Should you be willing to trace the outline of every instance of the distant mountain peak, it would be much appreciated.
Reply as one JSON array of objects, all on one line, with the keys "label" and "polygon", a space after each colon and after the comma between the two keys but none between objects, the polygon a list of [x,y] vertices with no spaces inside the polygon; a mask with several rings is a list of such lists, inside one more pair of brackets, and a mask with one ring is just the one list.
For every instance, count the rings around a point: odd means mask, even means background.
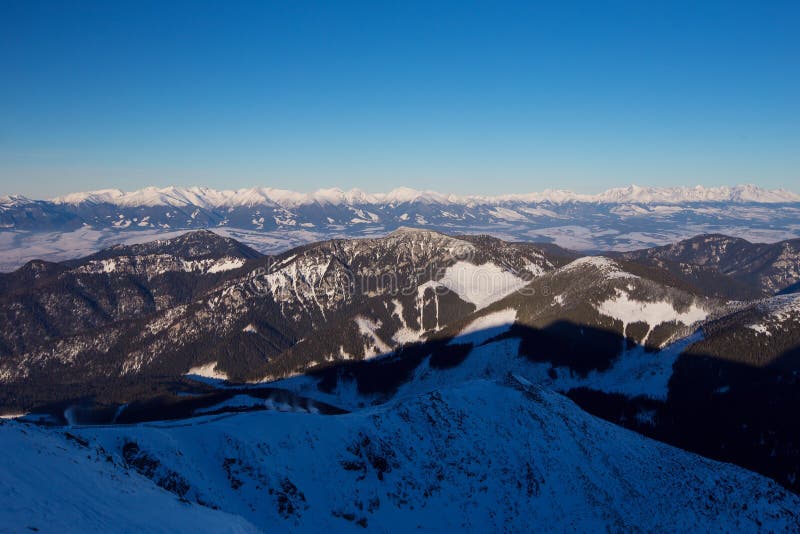
[{"label": "distant mountain peak", "polygon": [[260,253],[249,247],[231,238],[221,236],[207,229],[202,229],[188,232],[176,237],[139,244],[129,245],[122,244],[113,246],[90,257],[92,259],[97,259],[124,256],[136,256],[150,254],[168,254],[188,260],[201,258],[230,257],[249,259],[260,257]]},{"label": "distant mountain peak", "polygon": [[4,207],[8,208],[16,206],[29,204],[33,202],[32,200],[24,196],[20,195],[5,195],[0,197],[0,208]]},{"label": "distant mountain peak", "polygon": [[429,229],[423,228],[414,227],[406,226],[400,226],[390,233],[387,237],[392,236],[412,235],[425,234],[432,234],[445,235],[440,232]]}]

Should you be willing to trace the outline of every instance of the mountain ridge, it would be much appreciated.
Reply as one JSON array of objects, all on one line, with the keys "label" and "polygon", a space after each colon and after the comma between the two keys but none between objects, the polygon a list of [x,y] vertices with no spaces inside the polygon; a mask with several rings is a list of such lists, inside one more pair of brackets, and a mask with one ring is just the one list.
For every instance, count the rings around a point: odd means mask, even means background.
[{"label": "mountain ridge", "polygon": [[[719,463],[651,440],[587,414],[567,398],[537,386],[514,374],[496,381],[473,380],[346,414],[333,416],[303,412],[282,413],[282,409],[263,403],[260,410],[223,416],[200,415],[179,421],[131,425],[79,426],[67,429],[31,427],[15,421],[0,423],[0,435],[8,446],[0,465],[20,475],[0,481],[0,494],[9,504],[0,511],[0,521],[17,530],[43,526],[39,510],[47,512],[47,526],[62,525],[78,530],[102,530],[108,523],[137,525],[154,519],[155,510],[168,516],[158,523],[167,529],[297,531],[404,531],[424,526],[426,530],[523,531],[533,525],[552,530],[577,531],[611,530],[655,532],[692,529],[792,531],[800,526],[797,510],[800,498],[767,479],[733,465]],[[54,495],[72,477],[75,491]]]},{"label": "mountain ridge", "polygon": [[[516,202],[549,203],[583,202],[596,203],[629,203],[744,202],[767,203],[800,202],[800,195],[784,189],[769,190],[750,184],[713,187],[645,187],[633,185],[608,189],[598,194],[585,194],[564,190],[547,189],[541,192],[497,195],[459,195],[400,187],[385,193],[368,193],[358,189],[344,190],[336,188],[322,189],[307,193],[268,187],[257,187],[234,190],[218,190],[201,186],[186,187],[170,186],[162,188],[152,187],[126,192],[119,189],[108,189],[72,193],[46,200],[55,204],[109,204],[128,207],[143,206],[196,206],[206,208],[253,206],[261,204],[288,207],[317,203],[338,205],[343,204],[397,204],[417,202],[445,204],[480,204],[499,205]],[[4,202],[23,202],[32,200],[19,196],[15,198],[9,198]]]}]

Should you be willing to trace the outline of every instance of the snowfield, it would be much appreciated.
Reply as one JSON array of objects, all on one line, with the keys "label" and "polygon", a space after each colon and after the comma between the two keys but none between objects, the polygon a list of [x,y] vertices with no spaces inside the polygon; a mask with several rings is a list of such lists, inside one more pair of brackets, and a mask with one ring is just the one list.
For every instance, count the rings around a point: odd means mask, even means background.
[{"label": "snowfield", "polygon": [[217,362],[210,362],[210,363],[191,368],[186,374],[188,376],[220,380],[227,380],[228,376],[223,372],[216,370]]},{"label": "snowfield", "polygon": [[[728,341],[738,349],[796,346],[800,294],[734,300],[695,292],[691,283],[671,285],[672,271],[657,272],[603,256],[582,257],[553,247],[500,243],[485,236],[455,238],[432,231],[401,227],[382,239],[323,242],[267,260],[239,247],[221,249],[213,232],[195,232],[168,253],[100,255],[73,266],[33,264],[9,277],[6,331],[0,345],[22,339],[20,354],[1,360],[0,378],[14,387],[55,389],[61,377],[76,377],[104,392],[106,374],[87,375],[119,357],[120,376],[142,379],[134,393],[114,389],[112,398],[51,403],[44,408],[8,405],[32,414],[19,420],[0,419],[0,531],[318,532],[323,531],[610,532],[800,532],[800,497],[774,481],[796,490],[797,466],[771,468],[676,439],[674,433],[708,439],[702,428],[680,425],[684,415],[714,404],[739,411],[755,395],[739,372],[719,373],[696,348]],[[770,391],[755,399],[754,418],[732,419],[721,446],[760,444],[757,453],[794,461],[795,441],[767,441],[756,423],[773,405]],[[137,296],[140,292],[176,299],[133,322],[134,312],[108,318],[93,313],[115,284]],[[341,206],[367,227],[385,215],[347,205],[365,194],[328,190],[313,198],[320,206]],[[756,469],[775,480],[654,441],[588,414],[561,393],[570,395],[588,410],[671,443]],[[270,191],[284,225],[304,226],[289,210],[305,206],[305,195]],[[157,207],[159,191],[147,191],[144,200],[109,191],[59,202],[143,202]],[[231,196],[199,190],[169,193],[169,207],[207,199],[222,206]],[[798,253],[788,245],[770,276],[794,285]],[[619,217],[682,212],[684,206],[613,206]],[[406,190],[393,193],[392,202],[457,202],[453,199]],[[42,322],[67,330],[83,301],[78,332],[35,345],[50,334]],[[797,371],[790,368],[763,389],[794,387]],[[508,221],[527,211],[495,205],[494,216]],[[107,308],[151,310],[127,296]],[[163,369],[182,384],[157,385],[143,394]],[[647,191],[631,190],[609,198],[632,195],[646,204]],[[722,411],[703,418],[696,426],[713,426]],[[794,413],[793,395],[777,408]],[[733,243],[727,236],[709,236],[712,242]],[[237,202],[261,202],[242,192]],[[181,374],[205,385],[196,390]],[[739,199],[759,193],[738,189]],[[72,279],[64,268],[82,270]],[[389,273],[398,284],[382,284]]]},{"label": "snowfield", "polygon": [[474,304],[477,309],[482,309],[530,283],[493,263],[478,265],[465,261],[460,261],[447,268],[438,283],[457,294],[462,300]]}]

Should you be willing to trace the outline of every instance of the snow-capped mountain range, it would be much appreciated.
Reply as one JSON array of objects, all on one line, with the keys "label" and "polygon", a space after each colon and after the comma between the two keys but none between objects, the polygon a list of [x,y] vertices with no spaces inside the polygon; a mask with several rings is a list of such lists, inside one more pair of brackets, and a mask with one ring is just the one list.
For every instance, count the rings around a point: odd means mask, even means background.
[{"label": "snow-capped mountain range", "polygon": [[[731,187],[643,187],[635,185],[610,189],[598,194],[580,194],[565,190],[545,190],[541,192],[492,196],[445,194],[428,190],[422,191],[404,187],[397,188],[387,193],[367,193],[358,189],[346,191],[337,188],[323,189],[308,193],[264,187],[233,190],[219,190],[203,187],[150,187],[130,192],[113,189],[74,193],[52,199],[54,204],[109,204],[126,207],[159,206],[194,206],[206,208],[225,208],[246,206],[275,205],[288,208],[310,204],[353,205],[378,205],[412,203],[417,202],[448,205],[500,205],[510,203],[548,203],[559,204],[573,202],[602,203],[655,203],[676,204],[697,202],[776,203],[800,202],[800,195],[782,189],[768,190],[750,184]],[[19,196],[0,200],[4,204],[19,204],[31,201]]]},{"label": "snow-capped mountain range", "polygon": [[33,200],[17,196],[0,198],[0,271],[13,269],[32,259],[63,260],[82,253],[86,255],[114,244],[144,242],[160,237],[170,237],[192,229],[209,228],[236,239],[263,253],[274,253],[307,243],[333,238],[375,237],[387,234],[403,225],[455,234],[490,234],[506,240],[548,242],[576,250],[610,250],[625,251],[667,244],[703,233],[735,235],[757,242],[773,242],[800,236],[800,195],[784,190],[767,190],[751,185],[731,187],[700,187],[662,188],[630,186],[589,195],[557,190],[526,194],[491,196],[464,196],[400,188],[387,193],[367,193],[357,190],[324,189],[309,194],[263,187],[225,191],[199,187],[146,188],[138,191],[105,190],[71,194],[49,200]]}]

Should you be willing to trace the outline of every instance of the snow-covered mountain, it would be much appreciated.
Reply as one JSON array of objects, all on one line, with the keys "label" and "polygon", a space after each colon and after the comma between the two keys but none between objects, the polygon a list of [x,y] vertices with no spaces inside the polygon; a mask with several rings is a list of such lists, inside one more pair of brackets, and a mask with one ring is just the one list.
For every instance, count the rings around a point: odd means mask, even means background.
[{"label": "snow-covered mountain", "polygon": [[[234,241],[204,230],[143,245],[119,246],[79,259],[61,263],[32,262],[17,271],[0,276],[0,355],[0,379],[8,385],[27,381],[78,381],[185,375],[193,369],[238,381],[277,379],[344,362],[368,360],[414,344],[436,344],[455,337],[471,323],[487,326],[500,319],[521,331],[519,354],[533,361],[545,361],[579,373],[607,370],[629,345],[653,352],[690,335],[699,325],[738,309],[740,300],[778,292],[800,281],[786,246],[776,245],[779,254],[767,255],[757,246],[760,272],[773,273],[769,288],[757,277],[739,277],[739,271],[714,271],[714,288],[707,287],[708,277],[696,278],[694,267],[708,266],[707,257],[717,257],[721,236],[712,236],[678,248],[691,249],[699,264],[683,259],[692,269],[670,269],[649,260],[660,255],[662,248],[635,254],[628,258],[583,257],[551,245],[509,243],[486,236],[453,237],[431,231],[401,228],[384,238],[328,241],[301,247],[275,256],[264,256]],[[58,387],[40,389],[59,398]]]},{"label": "snow-covered mountain", "polygon": [[722,274],[743,284],[756,287],[765,295],[771,295],[784,289],[800,277],[800,239],[788,240],[777,243],[751,243],[742,238],[723,235],[703,235],[666,246],[620,254],[621,258],[644,263],[667,269],[679,276],[687,276],[707,285],[714,285],[714,275]]},{"label": "snow-covered mountain", "polygon": [[[787,190],[766,190],[753,185],[742,185],[731,187],[677,187],[667,188],[632,186],[614,188],[598,194],[580,194],[564,190],[546,190],[540,193],[514,194],[493,196],[444,194],[429,190],[421,191],[408,188],[398,188],[386,193],[369,193],[356,189],[345,191],[336,188],[322,189],[309,193],[303,193],[266,187],[234,190],[218,190],[202,187],[174,187],[158,188],[152,187],[130,192],[112,189],[70,194],[52,199],[52,203],[61,205],[108,204],[124,207],[165,206],[194,206],[208,209],[275,205],[287,208],[310,204],[351,205],[374,205],[399,204],[419,202],[448,205],[500,205],[517,202],[529,202],[558,204],[574,202],[608,203],[673,204],[702,202],[769,203],[783,203],[800,202],[800,196]],[[3,204],[30,202],[23,197],[5,197]]]},{"label": "snow-covered mountain", "polygon": [[[526,285],[531,279],[570,260],[572,254],[557,247],[507,243],[487,237],[455,238],[434,232],[401,228],[383,239],[329,241],[303,247],[275,256],[253,258],[254,252],[204,230],[147,245],[118,247],[63,264],[31,263],[13,273],[0,276],[0,285],[9,291],[0,298],[0,315],[6,318],[0,329],[0,378],[10,381],[60,368],[61,379],[73,374],[78,379],[145,374],[180,375],[195,367],[211,364],[233,379],[250,380],[299,372],[322,362],[369,358],[388,352],[403,343],[422,340],[428,333],[445,327],[448,322],[487,305]],[[321,336],[308,336],[309,331],[327,332]]]},{"label": "snow-covered mountain", "polygon": [[453,234],[488,233],[507,240],[551,242],[575,250],[630,250],[671,243],[703,233],[725,233],[764,243],[800,237],[800,195],[782,190],[766,190],[750,185],[731,187],[658,188],[633,186],[613,189],[594,195],[550,190],[538,193],[491,196],[463,196],[402,188],[386,193],[367,193],[357,190],[329,189],[306,193],[266,188],[221,191],[199,187],[148,188],[131,192],[108,190],[71,194],[49,200],[32,200],[17,196],[0,199],[0,270],[18,267],[31,259],[58,261],[74,257],[76,249],[86,255],[114,244],[142,242],[192,229],[211,228],[265,253],[279,252],[298,245],[333,238],[376,237],[406,225]]},{"label": "snow-covered mountain", "polygon": [[761,476],[661,444],[588,415],[565,398],[511,374],[500,381],[480,380],[455,384],[427,394],[401,398],[384,405],[335,416],[307,413],[288,413],[267,409],[225,416],[199,416],[175,423],[58,429],[35,429],[15,422],[0,423],[0,440],[3,444],[0,523],[14,530],[35,529],[60,531],[162,529],[173,531],[246,531],[253,527],[267,532],[374,531],[525,531],[535,528],[553,531],[753,531],[788,532],[800,529],[800,499]]},{"label": "snow-covered mountain", "polygon": [[[391,417],[403,406],[480,380],[504,387],[513,375],[568,396],[590,413],[658,440],[756,471],[800,492],[800,427],[792,423],[800,395],[800,323],[795,295],[800,259],[791,242],[760,246],[719,235],[701,236],[684,243],[627,254],[585,256],[550,244],[512,243],[488,236],[452,236],[425,229],[402,227],[382,238],[325,240],[266,257],[232,239],[203,230],[149,243],[120,246],[61,263],[35,261],[0,277],[0,413],[30,412],[24,420],[54,425],[111,424],[112,430],[86,429],[86,436],[125,457],[124,442],[108,441],[99,434],[119,436],[125,425],[148,425],[153,421],[211,417],[224,422],[240,411],[259,421],[263,410],[291,411],[290,417],[348,412],[354,417]],[[149,453],[143,436],[123,464],[159,481],[181,480],[200,493],[197,503],[210,502],[261,527],[259,520],[241,506],[239,488],[219,489],[229,478],[196,479],[211,450],[214,463],[238,469],[238,452],[228,451],[234,430],[224,436],[223,453],[207,442],[202,456],[174,460],[158,445]],[[381,514],[325,509],[322,515],[382,525]],[[155,452],[169,471],[151,468]],[[491,499],[511,501],[509,494],[492,490]],[[328,430],[341,438],[351,432],[335,425]],[[246,473],[271,473],[251,462]],[[491,479],[500,476],[490,469],[483,474]],[[295,521],[270,516],[269,522]],[[506,398],[501,390],[486,394]]]}]

